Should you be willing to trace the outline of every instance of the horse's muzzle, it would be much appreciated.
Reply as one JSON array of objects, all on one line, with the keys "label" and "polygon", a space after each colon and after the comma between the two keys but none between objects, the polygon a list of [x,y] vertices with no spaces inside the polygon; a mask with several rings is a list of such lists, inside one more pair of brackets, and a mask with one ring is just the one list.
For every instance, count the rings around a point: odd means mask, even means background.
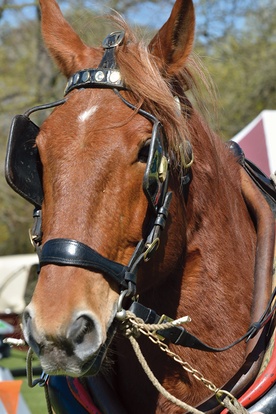
[{"label": "horse's muzzle", "polygon": [[[35,318],[34,318],[30,309],[26,308],[23,317],[23,331],[25,339],[28,344],[39,358],[42,368],[47,374],[54,375],[66,375],[76,377],[87,375],[94,375],[99,371],[108,347],[115,332],[115,328],[114,323],[109,330],[107,340],[97,319],[88,313],[78,314],[67,326],[65,325],[54,331],[52,329],[47,332],[45,329],[38,329]],[[53,328],[56,321],[52,321]]]}]

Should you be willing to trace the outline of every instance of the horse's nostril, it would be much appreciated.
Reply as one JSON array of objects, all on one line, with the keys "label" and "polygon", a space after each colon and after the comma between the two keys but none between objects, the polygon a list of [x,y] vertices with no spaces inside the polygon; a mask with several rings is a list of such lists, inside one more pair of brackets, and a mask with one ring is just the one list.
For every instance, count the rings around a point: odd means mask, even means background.
[{"label": "horse's nostril", "polygon": [[69,328],[67,332],[67,338],[78,344],[82,343],[85,335],[89,334],[91,332],[95,329],[95,325],[93,320],[89,317],[87,315],[83,315],[83,316],[78,317]]}]

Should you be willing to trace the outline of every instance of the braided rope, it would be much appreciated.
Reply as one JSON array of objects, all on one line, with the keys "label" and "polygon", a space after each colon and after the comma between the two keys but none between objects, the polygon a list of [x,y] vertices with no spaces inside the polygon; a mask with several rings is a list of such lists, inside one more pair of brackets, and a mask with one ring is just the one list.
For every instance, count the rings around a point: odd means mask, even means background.
[{"label": "braided rope", "polygon": [[230,414],[248,414],[248,411],[241,405],[237,399],[231,399],[231,398],[227,396],[223,401],[223,405],[227,408]]},{"label": "braided rope", "polygon": [[201,373],[193,368],[186,362],[182,361],[180,357],[170,351],[166,344],[162,343],[154,331],[165,329],[191,320],[188,316],[174,321],[170,321],[163,324],[147,324],[142,320],[130,312],[126,312],[126,317],[125,321],[122,321],[122,327],[132,346],[139,362],[150,380],[155,387],[163,396],[176,405],[182,408],[192,414],[205,414],[202,412],[175,397],[166,390],[159,382],[148,365],[142,353],[139,345],[135,338],[141,333],[145,335],[154,343],[158,345],[160,349],[168,354],[172,358],[181,365],[183,369],[193,375],[196,379],[200,381],[215,394],[219,403],[228,409],[229,414],[248,414],[248,412],[233,395],[226,391],[218,388],[211,382],[203,377]]},{"label": "braided rope", "polygon": [[150,380],[154,386],[163,396],[176,405],[193,414],[205,414],[201,411],[197,410],[197,409],[192,407],[184,402],[178,399],[171,394],[162,386],[153,373],[149,367],[141,351],[140,347],[138,343],[134,337],[130,336],[129,338],[130,342],[141,365]]}]

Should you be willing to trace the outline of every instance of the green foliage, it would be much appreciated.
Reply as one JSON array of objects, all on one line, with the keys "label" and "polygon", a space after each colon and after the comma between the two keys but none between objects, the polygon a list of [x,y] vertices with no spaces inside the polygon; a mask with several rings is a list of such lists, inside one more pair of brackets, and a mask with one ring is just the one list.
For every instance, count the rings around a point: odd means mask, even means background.
[{"label": "green foliage", "polygon": [[[15,114],[23,113],[30,107],[62,98],[66,81],[53,65],[45,49],[41,38],[39,21],[32,19],[21,23],[15,27],[6,24],[0,33],[0,163],[2,172],[0,179],[0,255],[26,253],[34,251],[28,239],[28,231],[32,224],[32,206],[8,188],[4,178],[4,163],[6,148],[6,143],[12,118]],[[87,44],[100,44],[102,40],[111,29],[110,23],[87,10],[77,7],[67,11],[68,19]],[[41,117],[46,114],[39,114],[35,122],[41,123]]]},{"label": "green foliage", "polygon": [[243,25],[240,30],[234,29],[224,37],[215,39],[208,44],[200,47],[201,54],[205,56],[204,61],[217,86],[221,133],[224,139],[228,139],[232,137],[258,115],[263,109],[276,109],[276,73],[275,69],[276,53],[276,5],[268,7],[264,1],[262,6],[255,12],[250,9],[244,18]]}]

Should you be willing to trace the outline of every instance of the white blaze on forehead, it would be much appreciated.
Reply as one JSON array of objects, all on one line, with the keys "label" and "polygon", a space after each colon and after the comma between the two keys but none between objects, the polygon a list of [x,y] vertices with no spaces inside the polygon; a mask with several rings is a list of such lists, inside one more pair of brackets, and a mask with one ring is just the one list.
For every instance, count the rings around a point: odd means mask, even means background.
[{"label": "white blaze on forehead", "polygon": [[93,106],[88,109],[87,109],[80,114],[79,115],[78,117],[79,121],[84,122],[94,114],[98,108],[97,106]]}]

